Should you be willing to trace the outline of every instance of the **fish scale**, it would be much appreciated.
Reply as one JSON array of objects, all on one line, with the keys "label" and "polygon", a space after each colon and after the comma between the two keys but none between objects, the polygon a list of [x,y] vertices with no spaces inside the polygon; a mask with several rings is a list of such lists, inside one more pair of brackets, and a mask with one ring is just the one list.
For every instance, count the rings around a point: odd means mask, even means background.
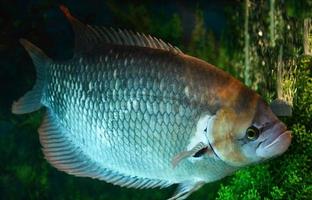
[{"label": "fish scale", "polygon": [[[152,63],[153,58],[142,60],[133,55],[133,51],[127,54],[119,51],[118,56],[114,55],[114,51],[110,50],[107,56],[107,63],[96,64],[100,57],[74,59],[66,64],[51,65],[48,84],[47,97],[53,97],[57,102],[50,99],[44,100],[59,118],[64,127],[71,127],[73,136],[68,136],[73,138],[88,155],[102,165],[126,174],[133,173],[147,177],[157,171],[163,170],[163,177],[168,176],[173,170],[170,162],[173,155],[180,151],[175,147],[185,146],[189,139],[190,135],[186,130],[192,131],[197,122],[192,119],[199,117],[197,112],[189,112],[181,113],[183,118],[178,125],[176,119],[176,114],[172,112],[170,107],[177,107],[177,110],[184,110],[184,104],[178,103],[172,99],[185,97],[182,87],[176,87],[173,91],[173,85],[177,84],[181,85],[179,70],[172,70],[165,67],[177,65],[172,60],[169,64],[167,60],[162,62],[158,61],[159,66],[149,65],[149,70],[145,70],[147,65]],[[159,70],[174,75],[169,77],[159,77]],[[109,146],[97,138],[99,134],[109,142]],[[101,93],[107,94],[104,103],[99,97]],[[81,84],[80,90],[74,91],[77,83]],[[155,105],[153,110],[146,110],[149,105]],[[99,113],[108,113],[104,120]],[[128,80],[129,85],[125,84],[121,87],[120,83]],[[80,72],[78,77],[73,76],[76,70]],[[149,123],[155,124],[155,129],[150,128]],[[141,78],[133,80],[136,73]],[[140,166],[152,166],[148,172],[145,167]],[[169,149],[170,151],[163,152],[159,149]],[[132,58],[132,62],[124,62],[130,58]],[[160,177],[159,173],[152,178]],[[174,135],[172,141],[169,135]],[[105,79],[98,79],[98,77],[105,77]],[[97,133],[101,129],[104,133]],[[177,128],[183,126],[184,130]],[[184,66],[178,66],[181,70]],[[78,105],[76,99],[80,99]],[[132,105],[126,107],[127,103]],[[83,126],[77,124],[82,122]],[[155,104],[155,97],[158,101]],[[120,105],[125,105],[121,109]]]}]

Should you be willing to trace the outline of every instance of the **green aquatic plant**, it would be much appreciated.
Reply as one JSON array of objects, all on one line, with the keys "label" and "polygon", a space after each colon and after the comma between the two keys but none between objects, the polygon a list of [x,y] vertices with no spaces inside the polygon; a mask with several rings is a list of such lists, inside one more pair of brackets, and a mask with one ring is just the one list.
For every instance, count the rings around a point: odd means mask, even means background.
[{"label": "green aquatic plant", "polygon": [[299,63],[297,83],[296,86],[297,90],[297,94],[295,97],[294,102],[295,100],[294,107],[294,116],[293,120],[298,123],[302,124],[306,127],[308,131],[312,132],[312,123],[311,125],[312,117],[312,97],[311,99],[312,93],[312,67],[311,69],[312,63],[312,56],[306,56],[302,57]]}]

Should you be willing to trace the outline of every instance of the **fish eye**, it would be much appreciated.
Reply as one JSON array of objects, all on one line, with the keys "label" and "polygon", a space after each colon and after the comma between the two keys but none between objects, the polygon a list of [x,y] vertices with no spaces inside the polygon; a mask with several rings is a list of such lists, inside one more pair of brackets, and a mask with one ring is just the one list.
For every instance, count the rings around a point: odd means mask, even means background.
[{"label": "fish eye", "polygon": [[254,126],[250,126],[246,131],[246,135],[247,139],[252,141],[256,140],[259,136],[260,132],[259,129]]}]

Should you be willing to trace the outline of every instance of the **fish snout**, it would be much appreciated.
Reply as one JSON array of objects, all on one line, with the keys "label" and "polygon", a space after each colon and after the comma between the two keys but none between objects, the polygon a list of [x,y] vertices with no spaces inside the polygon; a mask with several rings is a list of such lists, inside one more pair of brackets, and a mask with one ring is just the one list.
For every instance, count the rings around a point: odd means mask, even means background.
[{"label": "fish snout", "polygon": [[266,131],[267,138],[260,144],[256,151],[257,156],[261,157],[265,159],[266,159],[280,155],[285,152],[288,148],[291,142],[292,137],[291,135],[291,131],[287,130],[287,128],[285,124],[281,122],[277,122],[274,126],[267,130]]}]

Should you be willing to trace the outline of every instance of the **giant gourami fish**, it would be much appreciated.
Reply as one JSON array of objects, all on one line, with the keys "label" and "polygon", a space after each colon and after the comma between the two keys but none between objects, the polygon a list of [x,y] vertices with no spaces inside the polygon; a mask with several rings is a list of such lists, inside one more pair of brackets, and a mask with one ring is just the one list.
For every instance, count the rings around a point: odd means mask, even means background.
[{"label": "giant gourami fish", "polygon": [[204,61],[185,54],[177,48],[154,37],[130,31],[87,25],[80,22],[72,16],[66,7],[61,5],[61,9],[71,24],[75,34],[75,51],[72,59],[60,62],[51,60],[38,47],[23,39],[19,40],[30,55],[36,68],[37,80],[32,90],[28,92],[12,106],[12,112],[18,114],[33,112],[42,107],[46,107],[46,113],[39,130],[39,135],[44,154],[49,163],[58,169],[72,175],[94,178],[125,187],[141,188],[167,187],[173,184],[179,184],[176,192],[171,199],[184,199],[204,184],[218,180],[245,166],[272,158],[285,152],[291,141],[291,133],[275,115],[259,95],[225,72]]}]

